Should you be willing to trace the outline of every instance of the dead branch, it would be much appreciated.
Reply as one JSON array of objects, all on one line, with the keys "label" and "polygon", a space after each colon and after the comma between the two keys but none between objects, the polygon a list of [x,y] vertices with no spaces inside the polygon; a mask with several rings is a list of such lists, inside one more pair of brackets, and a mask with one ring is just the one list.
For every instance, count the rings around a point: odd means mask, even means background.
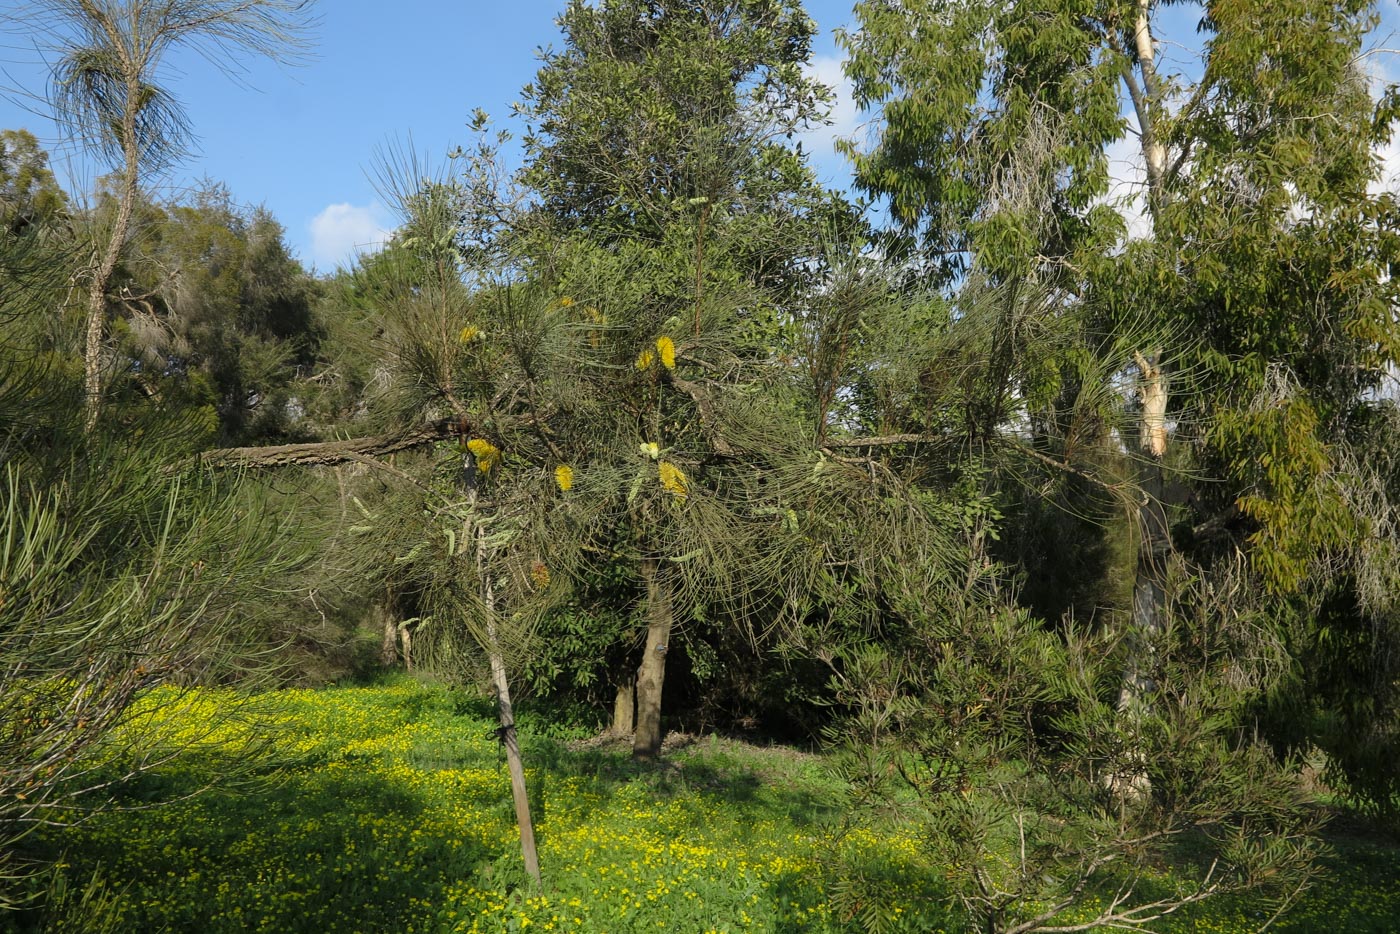
[{"label": "dead branch", "polygon": [[458,432],[458,419],[440,419],[407,430],[374,436],[336,441],[216,449],[200,454],[200,463],[217,468],[246,468],[261,469],[295,465],[327,466],[387,455],[455,437]]}]

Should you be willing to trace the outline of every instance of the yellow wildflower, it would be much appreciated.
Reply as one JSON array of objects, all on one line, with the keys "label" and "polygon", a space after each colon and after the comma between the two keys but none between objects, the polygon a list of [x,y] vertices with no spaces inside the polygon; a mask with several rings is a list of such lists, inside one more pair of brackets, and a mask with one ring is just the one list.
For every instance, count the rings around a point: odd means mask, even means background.
[{"label": "yellow wildflower", "polygon": [[461,343],[469,343],[482,335],[480,329],[474,326],[468,325],[462,329],[459,335],[459,339]]},{"label": "yellow wildflower", "polygon": [[573,482],[573,470],[567,465],[559,465],[555,470],[555,477],[557,485],[562,492],[567,492],[572,488]]},{"label": "yellow wildflower", "polygon": [[667,370],[674,370],[676,361],[675,352],[675,346],[673,340],[668,336],[662,336],[656,340],[657,352],[661,362]]},{"label": "yellow wildflower", "polygon": [[637,370],[644,371],[650,368],[655,361],[655,353],[649,348],[643,350],[639,355],[635,364]]},{"label": "yellow wildflower", "polygon": [[642,454],[654,460],[659,458],[660,450],[658,444],[654,442],[648,442],[639,444],[639,449]]},{"label": "yellow wildflower", "polygon": [[688,493],[688,479],[681,469],[668,461],[661,461],[659,465],[659,476],[662,486],[683,502]]},{"label": "yellow wildflower", "polygon": [[569,296],[563,296],[558,299],[558,303],[561,308],[566,308],[571,307],[574,303],[574,299]]},{"label": "yellow wildflower", "polygon": [[477,467],[484,474],[488,474],[500,465],[502,459],[501,452],[498,448],[484,439],[476,438],[469,441],[467,445],[468,450],[476,457]]}]

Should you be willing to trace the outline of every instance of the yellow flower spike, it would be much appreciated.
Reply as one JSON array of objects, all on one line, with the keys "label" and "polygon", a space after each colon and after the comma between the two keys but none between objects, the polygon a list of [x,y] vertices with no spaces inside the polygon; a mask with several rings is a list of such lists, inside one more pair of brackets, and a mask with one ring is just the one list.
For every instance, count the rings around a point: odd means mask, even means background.
[{"label": "yellow flower spike", "polygon": [[550,573],[547,565],[540,561],[535,561],[532,565],[530,571],[531,578],[537,587],[547,587],[550,581]]},{"label": "yellow flower spike", "polygon": [[688,494],[688,479],[681,469],[668,461],[660,461],[659,466],[659,479],[664,489],[676,496],[679,500],[684,501]]},{"label": "yellow flower spike", "polygon": [[561,492],[567,492],[572,488],[573,482],[573,473],[572,468],[567,465],[559,465],[555,470],[555,476],[556,482]]},{"label": "yellow flower spike", "polygon": [[659,445],[654,442],[648,442],[639,444],[639,451],[645,456],[649,457],[654,460],[659,458],[660,452]]},{"label": "yellow flower spike", "polygon": [[674,341],[668,336],[663,336],[657,339],[656,344],[657,352],[661,362],[667,370],[674,370],[676,362]]},{"label": "yellow flower spike", "polygon": [[475,456],[478,469],[484,474],[489,474],[500,465],[502,458],[501,451],[487,440],[476,438],[469,441],[467,445],[468,450]]},{"label": "yellow flower spike", "polygon": [[570,308],[575,302],[573,298],[569,296],[563,296],[558,299],[558,303],[561,308]]},{"label": "yellow flower spike", "polygon": [[655,352],[649,348],[643,350],[639,355],[635,363],[636,370],[644,371],[650,368],[655,361]]},{"label": "yellow flower spike", "polygon": [[[602,327],[607,325],[607,316],[594,306],[586,306],[583,310],[584,316],[595,325]],[[596,349],[600,346],[602,338],[601,332],[597,330],[590,330],[589,339],[591,346]]]},{"label": "yellow flower spike", "polygon": [[463,328],[458,336],[461,343],[468,343],[480,337],[482,333],[479,328],[470,325]]}]

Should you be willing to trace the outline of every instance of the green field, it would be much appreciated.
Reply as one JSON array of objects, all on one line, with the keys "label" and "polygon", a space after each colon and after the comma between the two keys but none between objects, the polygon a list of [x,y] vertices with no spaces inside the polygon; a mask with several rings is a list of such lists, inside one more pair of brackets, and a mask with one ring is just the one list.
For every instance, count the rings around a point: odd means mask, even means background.
[{"label": "green field", "polygon": [[[673,749],[660,765],[634,765],[623,746],[584,742],[585,734],[527,714],[521,725],[546,882],[539,893],[524,884],[506,772],[498,757],[488,705],[467,695],[405,680],[375,687],[283,692],[266,698],[259,718],[279,723],[274,756],[283,762],[263,779],[234,790],[217,788],[160,809],[109,812],[76,827],[49,831],[29,843],[43,856],[61,855],[70,879],[83,880],[98,870],[109,882],[117,931],[403,931],[842,931],[857,928],[827,903],[828,868],[837,853],[884,882],[887,902],[877,909],[905,931],[963,930],[940,898],[939,879],[949,870],[922,860],[919,842],[893,824],[882,832],[840,832],[842,791],[817,755],[705,737]],[[1326,875],[1274,931],[1387,932],[1400,929],[1400,849],[1382,838],[1335,832]],[[1258,926],[1258,910],[1241,902],[1217,901],[1154,930],[1247,931]],[[127,805],[199,788],[211,778],[191,756],[124,793]],[[169,725],[201,715],[197,707],[184,709]]]}]

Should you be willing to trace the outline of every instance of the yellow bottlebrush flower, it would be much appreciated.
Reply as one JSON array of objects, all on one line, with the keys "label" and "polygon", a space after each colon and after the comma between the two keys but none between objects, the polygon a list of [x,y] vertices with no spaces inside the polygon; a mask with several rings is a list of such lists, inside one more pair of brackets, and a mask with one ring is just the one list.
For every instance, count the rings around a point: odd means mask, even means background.
[{"label": "yellow bottlebrush flower", "polygon": [[661,461],[659,465],[659,476],[662,486],[683,502],[688,494],[688,479],[681,469],[668,461]]},{"label": "yellow bottlebrush flower", "polygon": [[639,451],[645,456],[649,457],[654,460],[658,458],[660,453],[659,445],[654,442],[648,442],[639,444]]},{"label": "yellow bottlebrush flower", "polygon": [[480,337],[482,332],[477,327],[469,325],[463,328],[458,336],[461,343],[468,343]]},{"label": "yellow bottlebrush flower", "polygon": [[656,346],[660,361],[667,370],[674,370],[676,361],[675,354],[675,346],[673,340],[668,336],[662,336],[656,340]]},{"label": "yellow bottlebrush flower", "polygon": [[475,456],[478,469],[484,474],[488,474],[500,465],[502,458],[500,450],[495,446],[484,439],[476,438],[469,441],[467,445],[468,450]]},{"label": "yellow bottlebrush flower", "polygon": [[655,361],[655,352],[648,347],[640,353],[635,363],[636,369],[640,371],[644,371],[650,368]]},{"label": "yellow bottlebrush flower", "polygon": [[[584,311],[587,318],[596,325],[604,328],[607,324],[607,316],[599,311],[596,307],[588,306]],[[590,331],[589,338],[591,346],[596,349],[601,346],[602,338],[602,331],[595,329]]]},{"label": "yellow bottlebrush flower", "polygon": [[567,492],[572,488],[573,482],[573,472],[570,466],[565,465],[561,465],[555,468],[555,477],[557,485],[562,492]]},{"label": "yellow bottlebrush flower", "polygon": [[566,308],[570,307],[575,303],[573,298],[569,296],[563,296],[558,299],[558,303],[561,308]]},{"label": "yellow bottlebrush flower", "polygon": [[530,571],[531,578],[537,587],[544,587],[548,585],[550,581],[550,573],[548,568],[543,562],[537,561],[532,564]]}]

